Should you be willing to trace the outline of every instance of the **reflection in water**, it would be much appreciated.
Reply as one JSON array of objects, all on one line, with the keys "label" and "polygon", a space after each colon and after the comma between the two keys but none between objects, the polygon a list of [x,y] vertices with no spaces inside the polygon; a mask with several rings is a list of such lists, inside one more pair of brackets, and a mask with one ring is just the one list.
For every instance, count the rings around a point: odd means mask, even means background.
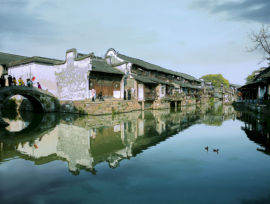
[{"label": "reflection in water", "polygon": [[237,119],[238,119],[244,122],[244,126],[240,128],[242,128],[242,129],[246,134],[249,139],[260,145],[260,148],[257,148],[257,150],[269,155],[270,155],[270,119],[268,115],[263,115],[257,114],[253,112],[247,111],[243,110],[245,111],[238,112]]},{"label": "reflection in water", "polygon": [[[220,103],[218,106],[204,107],[199,110],[195,106],[184,108],[178,112],[170,112],[170,110],[159,110],[127,113],[116,115],[113,119],[111,115],[101,116],[78,117],[77,115],[59,115],[53,114],[39,115],[35,115],[31,118],[25,119],[29,123],[27,127],[17,132],[12,132],[17,128],[12,122],[9,128],[1,130],[0,135],[0,161],[3,162],[15,157],[19,157],[34,161],[37,164],[42,164],[57,160],[67,161],[69,170],[75,174],[79,174],[81,168],[96,174],[95,166],[100,163],[107,162],[110,168],[114,168],[118,166],[120,161],[135,156],[148,148],[157,144],[195,124],[221,125],[223,121],[236,118],[236,114],[234,110],[231,106],[223,106]],[[24,124],[22,120],[17,120]]]},{"label": "reflection in water", "polygon": [[[5,119],[3,120],[9,124],[10,125],[5,128],[10,132],[19,132],[28,127],[30,123],[35,123],[34,119],[35,121],[39,115],[32,112],[16,112],[15,118],[13,113],[13,115],[7,114],[9,113],[4,114],[3,118]],[[41,121],[38,121],[38,125],[40,122]]]}]

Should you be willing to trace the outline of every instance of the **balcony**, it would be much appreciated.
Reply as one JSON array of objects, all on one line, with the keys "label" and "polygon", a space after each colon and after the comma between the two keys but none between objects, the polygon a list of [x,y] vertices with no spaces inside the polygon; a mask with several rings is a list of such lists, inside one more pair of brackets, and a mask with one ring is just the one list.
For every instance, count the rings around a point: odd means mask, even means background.
[{"label": "balcony", "polygon": [[156,98],[156,94],[150,93],[144,93],[144,100],[147,101],[154,101]]}]

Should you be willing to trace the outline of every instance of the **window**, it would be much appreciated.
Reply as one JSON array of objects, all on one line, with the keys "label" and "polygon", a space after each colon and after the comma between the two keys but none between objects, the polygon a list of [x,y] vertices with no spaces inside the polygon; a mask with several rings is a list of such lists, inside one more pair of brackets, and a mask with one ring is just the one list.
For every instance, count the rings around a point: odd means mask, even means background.
[{"label": "window", "polygon": [[164,95],[165,93],[165,87],[163,85],[161,88],[161,94]]}]

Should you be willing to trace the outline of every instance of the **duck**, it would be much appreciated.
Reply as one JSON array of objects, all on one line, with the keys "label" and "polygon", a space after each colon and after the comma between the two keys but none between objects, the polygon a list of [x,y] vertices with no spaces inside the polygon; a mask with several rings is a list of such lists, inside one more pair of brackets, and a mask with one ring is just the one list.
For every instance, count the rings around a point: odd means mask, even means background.
[{"label": "duck", "polygon": [[213,149],[213,152],[219,153],[219,149]]},{"label": "duck", "polygon": [[208,147],[208,146],[204,147],[204,148],[207,152],[209,148]]}]

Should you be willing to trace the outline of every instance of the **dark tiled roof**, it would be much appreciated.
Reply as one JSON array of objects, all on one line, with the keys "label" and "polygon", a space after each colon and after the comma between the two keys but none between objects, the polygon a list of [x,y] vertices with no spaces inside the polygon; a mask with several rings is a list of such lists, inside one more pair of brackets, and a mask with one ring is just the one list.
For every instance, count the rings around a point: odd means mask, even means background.
[{"label": "dark tiled roof", "polygon": [[33,57],[23,58],[23,59],[15,61],[9,63],[8,66],[9,67],[15,66],[23,64],[31,63],[33,62],[41,64],[53,65],[61,63],[64,63],[64,61],[55,59],[41,57],[35,56]]},{"label": "dark tiled roof", "polygon": [[246,88],[259,85],[260,84],[264,84],[267,82],[263,80],[256,80],[258,81],[253,81],[248,83],[245,85],[240,87],[239,89]]},{"label": "dark tiled roof", "polygon": [[124,75],[124,73],[120,71],[115,68],[114,68],[106,63],[106,61],[101,59],[93,59],[92,62],[92,71],[107,73],[116,74]]},{"label": "dark tiled roof", "polygon": [[266,68],[262,68],[259,70],[258,70],[260,73],[254,77],[253,81],[255,81],[260,78],[263,78],[267,76],[268,75],[266,74],[270,72],[270,67]]},{"label": "dark tiled roof", "polygon": [[266,68],[257,75],[254,79],[254,80],[248,83],[243,86],[242,86],[239,88],[238,89],[246,88],[259,85],[260,84],[266,84],[268,79],[270,78],[270,67],[269,67],[267,68]]},{"label": "dark tiled roof", "polygon": [[77,53],[77,58],[83,57],[88,55],[89,54]]},{"label": "dark tiled roof", "polygon": [[189,88],[198,89],[202,89],[200,87],[192,85],[188,83],[184,83],[176,80],[173,82],[175,83],[181,86],[182,87]]},{"label": "dark tiled roof", "polygon": [[186,79],[194,81],[201,82],[201,81],[192,76],[191,76],[187,74],[182,73],[173,71],[168,69],[166,69],[157,65],[152,64],[139,59],[134,58],[118,53],[117,56],[124,60],[137,65],[146,69],[150,70],[157,71],[161,72],[178,76],[182,77]]},{"label": "dark tiled roof", "polygon": [[172,83],[168,82],[165,81],[154,77],[139,76],[137,75],[131,74],[132,77],[136,79],[136,80],[147,84],[147,83],[150,84],[162,84],[170,86],[174,86],[174,84],[177,84],[181,86],[182,87],[184,87],[196,89],[200,89],[200,87],[195,86],[188,83],[184,83],[177,81],[173,81]]},{"label": "dark tiled roof", "polygon": [[132,74],[131,76],[138,81],[142,82],[146,84],[157,84],[157,83],[153,81],[148,77],[146,77],[135,75]]},{"label": "dark tiled roof", "polygon": [[173,84],[160,79],[154,77],[140,76],[132,74],[131,75],[132,77],[136,79],[136,80],[144,83],[153,84],[162,84],[166,85],[173,86]]},{"label": "dark tiled roof", "polygon": [[173,86],[173,84],[165,81],[157,78],[151,77],[151,80],[157,83],[161,84],[170,85],[168,86]]},{"label": "dark tiled roof", "polygon": [[22,56],[11,54],[0,52],[0,65],[7,65],[12,62],[15,61],[21,60],[26,58],[28,57]]},{"label": "dark tiled roof", "polygon": [[262,78],[269,78],[270,76],[270,67],[269,67],[264,70],[257,76],[256,77],[255,79]]}]

